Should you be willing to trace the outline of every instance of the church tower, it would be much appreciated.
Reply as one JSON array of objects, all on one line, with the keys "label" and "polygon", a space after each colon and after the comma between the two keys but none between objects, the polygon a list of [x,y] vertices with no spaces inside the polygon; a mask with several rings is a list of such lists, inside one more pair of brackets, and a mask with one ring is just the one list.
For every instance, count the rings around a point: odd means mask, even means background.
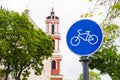
[{"label": "church tower", "polygon": [[[61,36],[60,38],[59,28],[59,24],[60,20],[59,22],[59,17],[55,16],[55,13],[53,9],[51,10],[53,11],[51,11],[49,16],[46,17],[46,33],[47,35],[51,35],[53,39],[54,46],[53,50],[52,57],[48,57],[50,58],[44,60],[43,62],[44,66],[44,68],[41,75],[40,76],[36,76],[33,74],[32,73],[29,79],[32,80],[33,80],[33,78],[36,80],[63,80],[63,75],[61,75],[61,63],[60,63],[62,59],[62,56],[60,54],[60,47],[59,49],[60,44]],[[38,26],[30,16],[29,14],[29,10],[27,9],[26,8],[25,12],[28,16],[29,20],[34,24],[35,28],[39,28]],[[33,72],[34,74],[34,71],[30,71]]]},{"label": "church tower", "polygon": [[54,52],[50,60],[50,73],[51,77],[50,75],[50,80],[63,80],[63,77],[60,73],[60,69],[61,71],[60,66],[60,61],[62,60],[62,56],[60,54],[60,50],[59,46],[61,38],[60,37],[59,28],[59,24],[60,20],[59,22],[59,17],[55,16],[55,12],[53,11],[53,7],[51,13],[50,11],[50,16],[47,16],[46,19],[46,32],[47,34],[52,36],[54,45],[54,50],[53,48]]}]

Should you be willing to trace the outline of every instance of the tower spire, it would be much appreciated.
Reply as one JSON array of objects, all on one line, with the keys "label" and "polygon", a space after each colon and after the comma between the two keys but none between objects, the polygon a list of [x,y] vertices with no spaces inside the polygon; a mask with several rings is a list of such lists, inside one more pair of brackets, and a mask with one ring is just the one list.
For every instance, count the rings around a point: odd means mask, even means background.
[{"label": "tower spire", "polygon": [[28,5],[27,5],[25,10],[23,11],[28,15],[29,15],[29,11],[30,12],[28,8]]},{"label": "tower spire", "polygon": [[2,5],[1,4],[0,9],[2,9]]},{"label": "tower spire", "polygon": [[60,53],[60,44],[59,46],[61,38],[60,36],[59,29],[59,20],[60,22],[59,17],[56,16],[54,10],[52,6],[52,11],[50,12],[51,14],[50,15],[46,17],[46,33],[52,36],[54,47],[53,46],[53,51],[54,51],[50,59],[50,63],[49,61],[50,64],[49,65],[51,66],[48,72],[50,72],[50,79],[48,80],[63,80],[63,75],[61,73],[61,63],[62,57]]},{"label": "tower spire", "polygon": [[51,16],[52,15],[54,15],[54,10],[52,6]]},{"label": "tower spire", "polygon": [[52,6],[52,13],[54,9]]},{"label": "tower spire", "polygon": [[3,7],[2,2],[2,0],[1,1],[0,9],[4,8]]}]

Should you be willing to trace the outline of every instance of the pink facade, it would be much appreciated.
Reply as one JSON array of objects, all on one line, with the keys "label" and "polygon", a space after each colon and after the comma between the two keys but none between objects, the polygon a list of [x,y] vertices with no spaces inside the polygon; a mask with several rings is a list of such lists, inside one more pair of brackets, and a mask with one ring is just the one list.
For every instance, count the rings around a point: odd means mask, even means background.
[{"label": "pink facade", "polygon": [[54,43],[54,52],[50,60],[51,64],[50,63],[51,67],[50,71],[51,73],[50,72],[51,78],[49,79],[54,80],[63,80],[63,77],[60,73],[60,61],[62,60],[62,56],[60,55],[60,51],[59,47],[60,41],[61,37],[60,39],[59,28],[59,19],[56,15],[55,17],[55,12],[53,10],[53,8],[50,14],[50,16],[46,17],[46,32],[47,34],[52,36]]}]

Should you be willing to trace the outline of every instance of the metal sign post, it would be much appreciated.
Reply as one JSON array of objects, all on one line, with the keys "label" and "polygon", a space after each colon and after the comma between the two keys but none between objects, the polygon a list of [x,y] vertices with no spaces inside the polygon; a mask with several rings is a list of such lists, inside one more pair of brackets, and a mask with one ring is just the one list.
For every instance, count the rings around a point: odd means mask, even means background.
[{"label": "metal sign post", "polygon": [[79,61],[83,63],[83,80],[89,80],[89,75],[88,66],[89,62],[88,57],[89,56],[92,54],[93,54],[99,49],[101,45],[103,40],[103,36],[102,31],[99,25],[95,22],[91,20],[87,19],[82,19],[84,20],[80,20],[74,23],[69,29],[67,33],[67,37],[66,38],[67,44],[70,50],[74,53],[80,56],[82,56],[82,59]]},{"label": "metal sign post", "polygon": [[78,60],[83,63],[83,80],[89,80],[89,68],[88,70],[89,61],[88,56],[83,56],[81,60]]}]

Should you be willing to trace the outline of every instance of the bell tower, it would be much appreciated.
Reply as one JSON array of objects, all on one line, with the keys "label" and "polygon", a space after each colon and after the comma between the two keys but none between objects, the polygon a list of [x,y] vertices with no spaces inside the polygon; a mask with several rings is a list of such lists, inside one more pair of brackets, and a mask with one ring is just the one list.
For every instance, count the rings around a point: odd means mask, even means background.
[{"label": "bell tower", "polygon": [[62,56],[60,55],[60,51],[59,46],[61,38],[60,37],[59,28],[59,24],[60,20],[59,22],[59,17],[55,16],[55,11],[54,13],[53,7],[51,13],[50,11],[50,16],[47,16],[46,19],[46,32],[47,34],[52,36],[54,45],[54,49],[53,47],[54,53],[53,52],[52,56],[50,60],[50,73],[51,77],[50,75],[50,80],[63,80],[63,76],[60,74],[60,69],[61,71],[60,66],[60,61],[62,60]]}]

